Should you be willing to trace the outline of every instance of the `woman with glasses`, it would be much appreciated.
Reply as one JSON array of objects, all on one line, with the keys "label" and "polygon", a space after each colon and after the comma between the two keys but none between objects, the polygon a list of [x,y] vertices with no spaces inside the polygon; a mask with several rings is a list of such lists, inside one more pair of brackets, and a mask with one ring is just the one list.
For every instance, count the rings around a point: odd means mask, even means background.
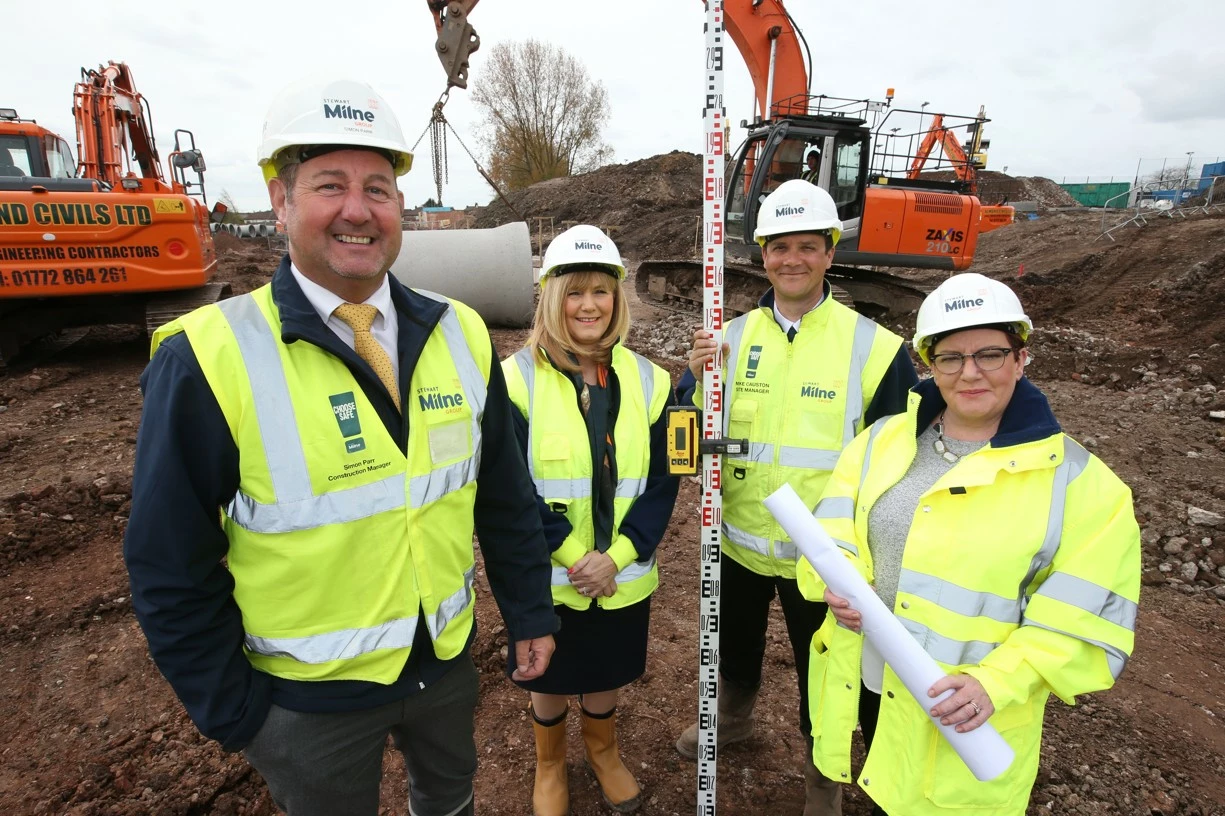
[{"label": "woman with glasses", "polygon": [[[957,812],[960,816],[1024,814],[1036,775],[1045,702],[1052,693],[1070,705],[1077,695],[1107,689],[1116,681],[1132,649],[1140,573],[1139,534],[1129,489],[1103,463],[1061,431],[1045,397],[1024,375],[1032,325],[1015,294],[1004,284],[970,272],[949,278],[926,299],[919,311],[913,347],[933,375],[912,389],[907,413],[879,420],[843,451],[814,514],[912,635],[947,673],[919,704],[860,632],[861,618],[847,601],[826,589],[807,561],[800,564],[799,586],[808,598],[827,602],[833,614],[813,639],[809,674],[815,765],[830,779],[851,782],[851,734],[860,723],[868,755],[856,781],[875,803],[873,813],[912,816]],[[1015,750],[1015,759],[999,778],[980,783],[935,728],[935,720],[967,733],[989,721]]]}]

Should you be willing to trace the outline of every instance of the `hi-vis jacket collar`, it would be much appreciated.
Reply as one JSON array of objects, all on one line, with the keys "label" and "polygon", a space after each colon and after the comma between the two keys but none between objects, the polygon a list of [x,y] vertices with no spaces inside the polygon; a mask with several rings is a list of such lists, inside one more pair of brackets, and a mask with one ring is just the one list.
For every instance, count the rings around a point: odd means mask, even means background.
[{"label": "hi-vis jacket collar", "polygon": [[[1017,383],[1014,393],[1001,418],[999,428],[989,442],[992,448],[1003,448],[1045,439],[1061,431],[1061,427],[1055,417],[1044,394],[1024,376]],[[947,406],[933,378],[922,381],[911,389],[921,400],[918,408],[916,435],[921,434]]]},{"label": "hi-vis jacket collar", "polygon": [[[271,281],[273,296],[279,310],[282,323],[282,340],[287,344],[303,338],[328,348],[332,347],[319,341],[320,337],[329,339],[335,335],[323,326],[318,314],[299,288],[290,271],[290,258],[286,253]],[[441,319],[448,307],[446,303],[426,297],[405,286],[394,276],[389,276],[389,282],[392,301],[397,310],[398,319],[403,328],[406,322],[413,323],[428,334]]]}]

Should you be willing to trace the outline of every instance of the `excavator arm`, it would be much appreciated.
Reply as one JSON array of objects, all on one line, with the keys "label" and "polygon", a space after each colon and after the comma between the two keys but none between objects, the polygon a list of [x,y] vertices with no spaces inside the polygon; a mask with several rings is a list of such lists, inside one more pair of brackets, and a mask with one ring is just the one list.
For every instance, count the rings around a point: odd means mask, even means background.
[{"label": "excavator arm", "polygon": [[907,178],[918,179],[937,142],[940,146],[953,167],[957,179],[966,183],[971,194],[977,194],[977,170],[983,166],[979,151],[982,144],[982,125],[986,121],[984,109],[981,105],[973,127],[973,135],[970,142],[972,155],[968,155],[950,129],[943,126],[943,114],[935,114],[930,127],[927,131],[907,173]]},{"label": "excavator arm", "polygon": [[128,150],[139,169],[140,177],[164,183],[152,129],[143,97],[136,90],[130,70],[125,63],[110,61],[108,65],[97,70],[82,70],[82,79],[75,87],[73,109],[77,132],[79,164],[78,175],[103,181],[114,187],[119,185],[124,176]]},{"label": "excavator arm", "polygon": [[753,82],[759,117],[770,118],[772,107],[781,115],[807,112],[808,76],[798,30],[780,0],[724,0],[725,27],[746,63]]},{"label": "excavator arm", "polygon": [[435,47],[448,78],[448,87],[466,88],[469,68],[468,61],[470,55],[479,49],[480,39],[466,18],[480,0],[426,0],[433,15],[438,36]]}]

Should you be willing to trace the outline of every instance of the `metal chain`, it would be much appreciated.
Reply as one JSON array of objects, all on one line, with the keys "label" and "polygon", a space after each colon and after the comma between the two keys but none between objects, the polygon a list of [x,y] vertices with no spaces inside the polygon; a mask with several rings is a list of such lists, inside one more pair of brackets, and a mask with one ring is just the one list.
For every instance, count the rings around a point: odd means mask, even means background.
[{"label": "metal chain", "polygon": [[428,131],[431,137],[431,148],[434,178],[438,194],[437,203],[442,206],[442,184],[449,179],[446,131],[448,129],[472,161],[478,171],[494,190],[502,201],[520,221],[526,221],[468,147],[444,115],[443,108],[449,97],[449,87],[435,104],[429,122],[413,146],[413,153]]},{"label": "metal chain", "polygon": [[444,101],[440,100],[434,107],[430,126],[433,173],[437,194],[435,201],[439,207],[443,206],[442,191],[444,183],[449,181],[449,172],[447,150],[446,129],[449,125],[442,111]]}]

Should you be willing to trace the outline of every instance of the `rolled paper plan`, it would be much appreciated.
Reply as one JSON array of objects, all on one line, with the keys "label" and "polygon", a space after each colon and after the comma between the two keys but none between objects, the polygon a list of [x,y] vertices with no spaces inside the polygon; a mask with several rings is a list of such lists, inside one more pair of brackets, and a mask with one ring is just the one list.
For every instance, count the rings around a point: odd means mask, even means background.
[{"label": "rolled paper plan", "polygon": [[825,531],[790,485],[785,485],[765,499],[764,504],[833,593],[849,600],[853,609],[861,614],[863,635],[872,643],[941,733],[978,780],[984,782],[994,779],[1007,770],[1014,758],[1013,750],[988,721],[970,732],[958,733],[954,726],[946,726],[930,715],[931,707],[956,692],[951,689],[936,699],[928,696],[928,689],[946,674],[883,603]]}]

